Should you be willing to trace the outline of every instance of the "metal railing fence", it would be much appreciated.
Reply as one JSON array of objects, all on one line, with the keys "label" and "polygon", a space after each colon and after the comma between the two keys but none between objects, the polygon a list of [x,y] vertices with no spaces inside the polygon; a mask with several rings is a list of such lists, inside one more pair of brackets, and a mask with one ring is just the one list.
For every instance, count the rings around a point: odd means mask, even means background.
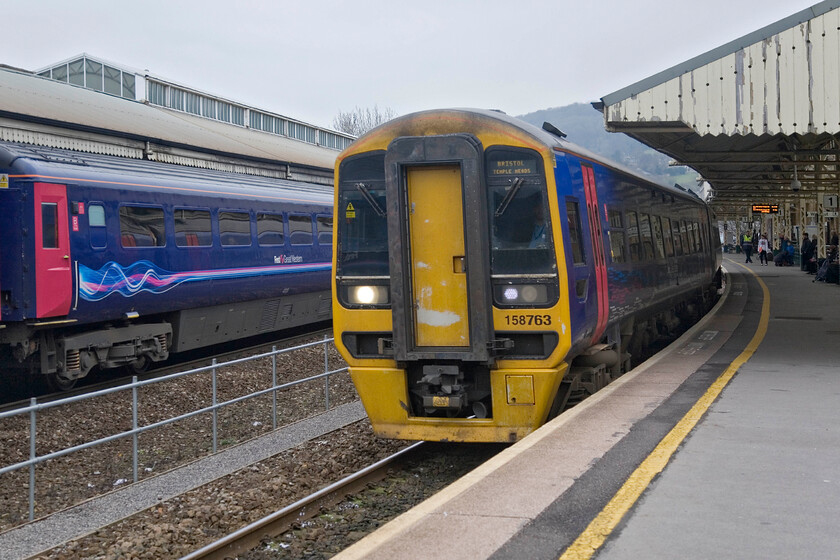
[{"label": "metal railing fence", "polygon": [[[214,358],[211,365],[141,381],[135,375],[131,383],[46,403],[38,403],[36,398],[32,398],[28,407],[0,413],[0,419],[29,414],[30,440],[29,459],[0,468],[1,475],[29,467],[29,519],[34,520],[36,478],[35,467],[44,462],[130,436],[132,440],[132,459],[133,481],[138,482],[139,445],[138,436],[147,431],[203,414],[211,413],[212,423],[212,452],[216,453],[218,449],[218,411],[224,407],[269,394],[272,394],[272,429],[277,430],[277,392],[324,378],[324,395],[325,411],[330,409],[329,379],[332,375],[347,372],[347,366],[329,371],[329,346],[333,339],[326,336],[323,341],[313,342],[279,350],[274,346],[270,352],[220,363]],[[37,414],[45,410],[130,390],[132,400],[132,429],[39,456],[36,452]],[[139,388],[209,371],[211,372],[212,394],[212,405],[143,426],[138,426]],[[217,369],[271,357],[272,380],[271,387],[222,402],[218,402],[217,387]],[[277,356],[323,344],[324,350],[324,372],[301,379],[277,385]]]}]

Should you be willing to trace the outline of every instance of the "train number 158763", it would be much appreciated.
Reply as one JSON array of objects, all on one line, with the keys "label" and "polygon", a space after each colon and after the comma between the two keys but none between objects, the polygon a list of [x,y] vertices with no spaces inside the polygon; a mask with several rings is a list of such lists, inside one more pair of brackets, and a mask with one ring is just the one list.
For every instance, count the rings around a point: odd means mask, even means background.
[{"label": "train number 158763", "polygon": [[505,315],[505,321],[507,325],[526,326],[547,326],[552,324],[551,316],[547,314],[546,315],[528,314]]}]

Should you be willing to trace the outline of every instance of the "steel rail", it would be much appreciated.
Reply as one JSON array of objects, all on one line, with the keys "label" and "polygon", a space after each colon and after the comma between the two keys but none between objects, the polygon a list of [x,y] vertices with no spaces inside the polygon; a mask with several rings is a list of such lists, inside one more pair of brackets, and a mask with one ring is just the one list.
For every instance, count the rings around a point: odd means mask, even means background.
[{"label": "steel rail", "polygon": [[365,488],[367,484],[383,479],[386,474],[387,468],[404,459],[425,442],[418,442],[395,453],[304,498],[240,529],[181,558],[181,560],[222,560],[236,556],[256,548],[266,536],[274,537],[288,530],[296,523],[314,517],[324,507],[334,506],[350,495],[357,493]]}]

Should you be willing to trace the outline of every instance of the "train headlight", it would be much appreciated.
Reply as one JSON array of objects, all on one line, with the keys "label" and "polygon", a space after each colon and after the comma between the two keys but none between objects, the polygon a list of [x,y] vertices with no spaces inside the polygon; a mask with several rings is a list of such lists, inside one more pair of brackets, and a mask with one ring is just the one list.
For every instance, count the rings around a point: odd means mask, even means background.
[{"label": "train headlight", "polygon": [[367,285],[360,285],[356,286],[351,286],[347,287],[347,301],[352,305],[383,305],[389,303],[389,287],[385,286]]},{"label": "train headlight", "polygon": [[549,296],[547,286],[542,284],[525,284],[523,285],[517,285],[497,286],[497,300],[504,304],[513,305],[533,304],[537,305],[549,303]]}]

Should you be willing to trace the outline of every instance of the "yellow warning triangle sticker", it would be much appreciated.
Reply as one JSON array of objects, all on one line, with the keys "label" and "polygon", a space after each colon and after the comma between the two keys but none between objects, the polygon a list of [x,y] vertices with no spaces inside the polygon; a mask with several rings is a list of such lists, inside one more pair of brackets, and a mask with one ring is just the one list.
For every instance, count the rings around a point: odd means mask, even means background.
[{"label": "yellow warning triangle sticker", "polygon": [[8,188],[8,176],[7,174],[4,174],[0,175],[0,188]]}]

